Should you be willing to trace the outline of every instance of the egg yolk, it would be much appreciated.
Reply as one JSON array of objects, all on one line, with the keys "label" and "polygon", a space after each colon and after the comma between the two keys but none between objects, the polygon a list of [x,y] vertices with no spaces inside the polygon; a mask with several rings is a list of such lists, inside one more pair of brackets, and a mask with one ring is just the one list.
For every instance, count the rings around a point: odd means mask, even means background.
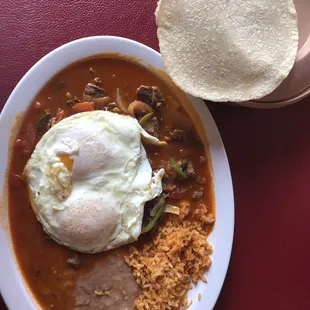
[{"label": "egg yolk", "polygon": [[72,171],[72,169],[74,161],[69,155],[65,154],[62,154],[58,155],[58,156],[61,161],[70,172]]}]

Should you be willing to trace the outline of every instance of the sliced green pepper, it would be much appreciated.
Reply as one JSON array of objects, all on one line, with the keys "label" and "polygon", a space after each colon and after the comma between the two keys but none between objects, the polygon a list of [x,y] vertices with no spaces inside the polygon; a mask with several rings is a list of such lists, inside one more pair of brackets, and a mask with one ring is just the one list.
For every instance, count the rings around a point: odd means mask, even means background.
[{"label": "sliced green pepper", "polygon": [[144,125],[150,120],[154,113],[152,112],[149,113],[145,115],[139,120],[139,124],[142,126]]},{"label": "sliced green pepper", "polygon": [[180,178],[186,179],[188,177],[186,173],[182,170],[181,166],[180,166],[176,163],[174,158],[172,157],[170,157],[170,164],[173,169]]},{"label": "sliced green pepper", "polygon": [[149,221],[142,229],[142,233],[146,233],[152,230],[156,225],[162,216],[165,210],[165,199],[162,195],[159,200],[155,205],[151,211],[150,214],[151,219]]},{"label": "sliced green pepper", "polygon": [[158,208],[157,213],[155,215],[149,222],[145,227],[143,227],[142,233],[146,233],[153,229],[156,224],[161,217],[164,212],[165,208],[165,206],[160,206],[162,207]]}]

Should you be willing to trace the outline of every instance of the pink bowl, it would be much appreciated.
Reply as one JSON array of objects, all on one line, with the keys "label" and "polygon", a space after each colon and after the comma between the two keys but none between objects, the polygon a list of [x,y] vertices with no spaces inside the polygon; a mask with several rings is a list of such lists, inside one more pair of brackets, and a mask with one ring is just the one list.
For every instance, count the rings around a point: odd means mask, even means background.
[{"label": "pink bowl", "polygon": [[239,103],[235,105],[256,108],[269,109],[283,107],[298,102],[310,94],[310,17],[310,0],[293,0],[297,11],[299,34],[299,47],[295,64],[287,78],[286,78],[276,90],[269,95],[259,100]]}]

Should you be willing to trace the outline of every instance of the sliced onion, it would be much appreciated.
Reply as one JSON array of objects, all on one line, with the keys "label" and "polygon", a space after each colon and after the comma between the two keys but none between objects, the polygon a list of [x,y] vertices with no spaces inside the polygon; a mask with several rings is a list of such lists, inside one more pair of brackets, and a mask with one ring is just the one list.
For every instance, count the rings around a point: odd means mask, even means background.
[{"label": "sliced onion", "polygon": [[171,205],[167,204],[164,212],[167,213],[176,214],[174,215],[179,215],[180,213],[180,208],[173,205]]},{"label": "sliced onion", "polygon": [[122,98],[120,94],[120,91],[118,87],[116,93],[116,98],[115,103],[116,105],[123,113],[128,114],[128,112],[127,108],[126,108]]},{"label": "sliced onion", "polygon": [[[139,120],[139,124],[143,127],[147,122],[148,124],[148,122],[152,117],[154,113],[152,112],[150,113],[149,113],[145,115]],[[154,125],[153,128],[154,130]]]}]

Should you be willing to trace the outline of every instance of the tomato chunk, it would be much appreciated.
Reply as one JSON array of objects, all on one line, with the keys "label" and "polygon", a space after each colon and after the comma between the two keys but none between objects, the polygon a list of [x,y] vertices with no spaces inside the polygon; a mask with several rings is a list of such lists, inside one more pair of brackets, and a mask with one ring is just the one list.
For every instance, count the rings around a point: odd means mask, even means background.
[{"label": "tomato chunk", "polygon": [[92,102],[79,102],[81,103],[77,103],[72,107],[75,112],[80,112],[93,111],[94,109],[94,103]]}]

